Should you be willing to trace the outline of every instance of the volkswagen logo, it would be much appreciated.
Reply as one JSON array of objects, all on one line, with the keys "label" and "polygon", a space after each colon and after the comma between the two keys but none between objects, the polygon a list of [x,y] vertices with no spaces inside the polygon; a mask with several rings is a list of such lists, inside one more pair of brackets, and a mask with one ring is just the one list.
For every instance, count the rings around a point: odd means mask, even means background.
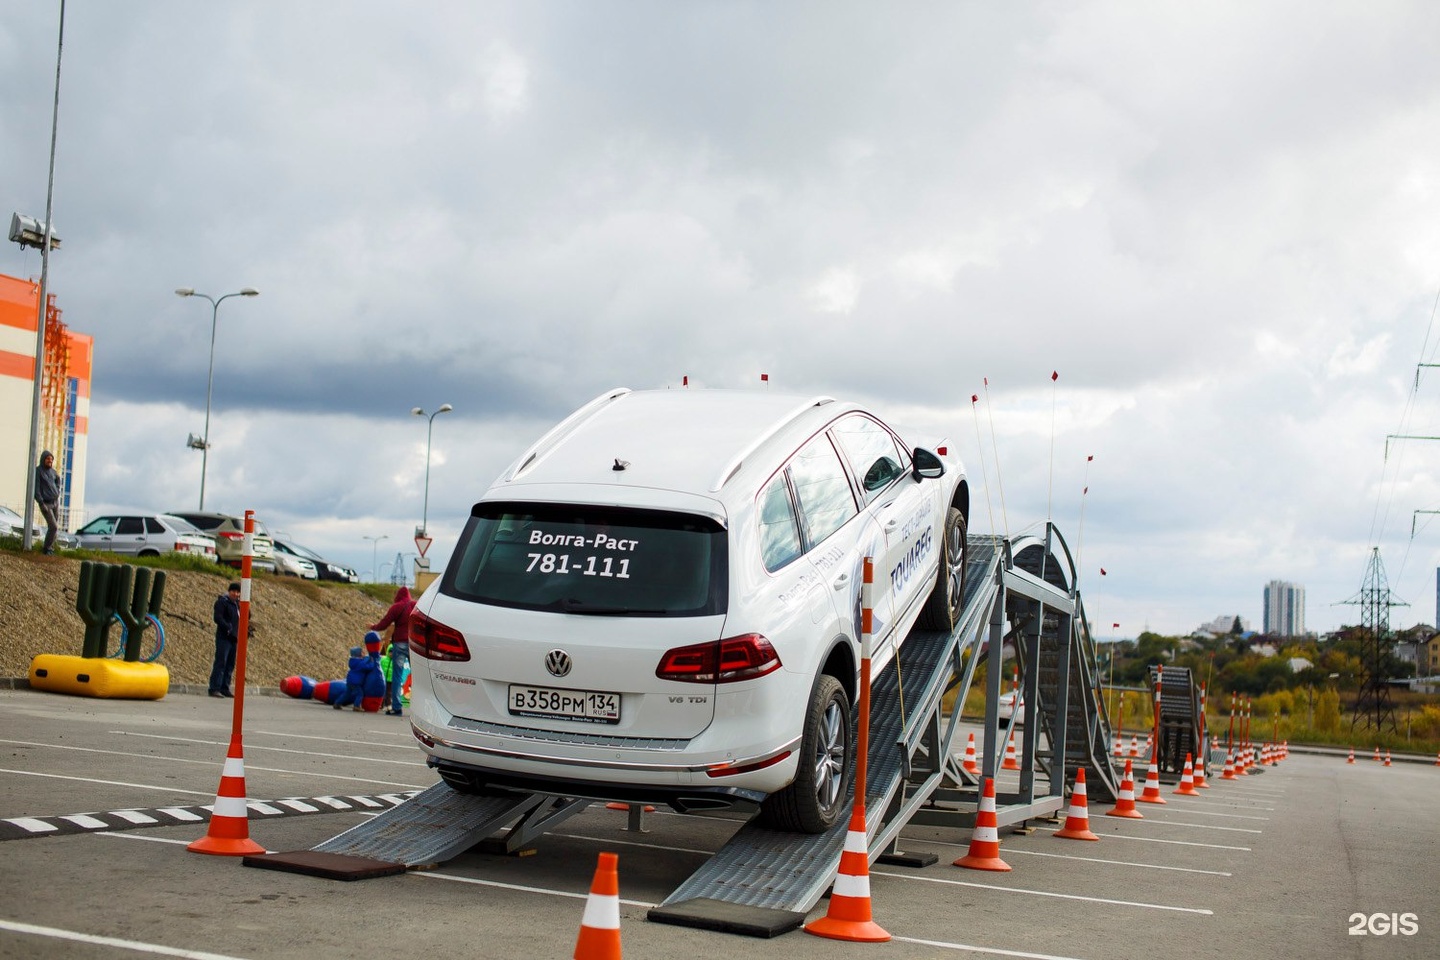
[{"label": "volkswagen logo", "polygon": [[548,652],[545,657],[545,667],[554,677],[561,678],[567,676],[571,670],[572,666],[571,657],[564,651],[557,648]]}]

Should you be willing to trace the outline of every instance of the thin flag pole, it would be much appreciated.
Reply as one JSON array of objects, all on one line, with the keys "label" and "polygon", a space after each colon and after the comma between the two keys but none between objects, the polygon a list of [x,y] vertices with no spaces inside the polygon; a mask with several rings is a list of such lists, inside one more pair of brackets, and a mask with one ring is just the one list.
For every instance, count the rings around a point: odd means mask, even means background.
[{"label": "thin flag pole", "polygon": [[1052,371],[1051,379],[1052,383],[1052,425],[1050,449],[1049,480],[1049,487],[1047,491],[1047,521],[1053,521],[1053,487],[1054,455],[1056,424],[1056,412],[1058,392],[1058,371]]},{"label": "thin flag pole", "polygon": [[1002,507],[1002,520],[1004,527],[1004,536],[1009,537],[1008,516],[1003,490],[1003,482],[998,451],[998,445],[996,441],[993,417],[988,390],[988,376],[983,381],[983,390],[985,397],[985,402],[992,440],[992,447],[996,464],[996,484]]}]

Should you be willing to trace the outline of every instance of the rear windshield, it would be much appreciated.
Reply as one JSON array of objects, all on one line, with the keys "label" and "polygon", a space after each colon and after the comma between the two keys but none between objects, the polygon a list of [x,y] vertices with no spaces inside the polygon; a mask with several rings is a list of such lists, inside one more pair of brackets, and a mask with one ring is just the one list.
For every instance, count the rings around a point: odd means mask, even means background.
[{"label": "rear windshield", "polygon": [[475,506],[441,584],[442,592],[462,599],[501,606],[599,616],[691,617],[723,613],[726,593],[725,532],[715,520],[687,514],[579,505],[484,503]]}]

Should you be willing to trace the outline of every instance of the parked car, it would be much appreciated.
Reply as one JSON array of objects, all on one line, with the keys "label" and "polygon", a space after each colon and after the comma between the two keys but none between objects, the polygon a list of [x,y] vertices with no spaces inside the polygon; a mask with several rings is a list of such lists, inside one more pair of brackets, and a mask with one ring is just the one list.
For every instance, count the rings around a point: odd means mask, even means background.
[{"label": "parked car", "polygon": [[[239,568],[243,552],[244,519],[219,513],[182,511],[171,511],[170,515],[175,516],[187,521],[204,532],[211,534],[216,540],[218,562]],[[255,519],[252,543],[252,568],[274,572],[276,568],[273,558],[273,541],[263,523]]]},{"label": "parked car", "polygon": [[218,559],[216,539],[179,517],[168,515],[113,514],[94,518],[76,533],[82,547],[133,556],[150,557],[172,552],[193,555],[212,560]]},{"label": "parked car", "polygon": [[781,829],[812,833],[827,831],[842,813],[852,761],[851,712],[858,688],[863,558],[873,558],[872,667],[878,674],[916,623],[949,632],[963,601],[969,491],[963,467],[944,445],[913,447],[879,419],[854,404],[757,392],[617,390],[590,401],[522,454],[475,504],[439,586],[425,591],[412,619],[412,730],[445,782],[458,791],[529,790],[605,800],[667,803],[681,812],[759,808],[764,821]]},{"label": "parked car", "polygon": [[360,580],[355,570],[325,559],[313,550],[288,541],[275,540],[274,545],[277,553],[284,550],[310,560],[314,565],[319,579],[338,582],[356,583]]},{"label": "parked car", "polygon": [[[21,537],[24,529],[24,516],[7,506],[0,505],[0,536],[10,536]],[[75,549],[78,545],[78,539],[71,533],[61,530],[57,532],[55,547],[62,549]],[[42,543],[46,532],[43,517],[37,508],[34,515],[34,521],[31,527],[33,541]]]},{"label": "parked car", "polygon": [[276,572],[283,575],[299,577],[305,579],[318,579],[317,567],[313,561],[295,552],[281,541],[272,541],[273,549],[272,559],[275,564]]},{"label": "parked car", "polygon": [[[997,702],[997,719],[1007,720],[1014,716],[1023,717],[1025,706],[1023,695],[1019,695],[1015,690],[1001,694]],[[1019,703],[1018,710],[1015,703],[1018,697]]]}]

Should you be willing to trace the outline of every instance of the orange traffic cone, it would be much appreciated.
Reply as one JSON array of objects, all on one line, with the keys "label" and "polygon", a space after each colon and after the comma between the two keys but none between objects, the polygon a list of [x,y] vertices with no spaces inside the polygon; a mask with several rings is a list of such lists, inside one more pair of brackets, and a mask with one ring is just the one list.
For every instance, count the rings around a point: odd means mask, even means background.
[{"label": "orange traffic cone", "polygon": [[1135,805],[1134,787],[1132,767],[1132,761],[1127,758],[1122,779],[1117,794],[1117,800],[1115,806],[1105,815],[1137,819],[1144,818]]},{"label": "orange traffic cone", "polygon": [[265,849],[250,839],[248,831],[248,812],[244,774],[243,751],[240,739],[237,735],[230,742],[219,785],[207,834],[187,846],[193,852],[217,855],[240,856],[265,853]]},{"label": "orange traffic cone", "polygon": [[573,955],[574,960],[622,960],[619,915],[618,854],[602,851],[598,857],[597,867],[593,877]]},{"label": "orange traffic cone", "polygon": [[1017,771],[1022,770],[1017,759],[1016,752],[1013,740],[1013,730],[1007,740],[1007,744],[1001,769]]},{"label": "orange traffic cone", "polygon": [[996,811],[994,780],[986,777],[977,810],[976,819],[968,854],[954,861],[952,865],[973,869],[996,871],[1010,871],[1012,867],[999,857],[998,822]]},{"label": "orange traffic cone", "polygon": [[1139,754],[1138,740],[1138,736],[1132,735],[1129,751],[1130,758],[1138,758]]},{"label": "orange traffic cone", "polygon": [[1198,789],[1208,789],[1209,787],[1205,774],[1206,760],[1203,752],[1195,757],[1193,774],[1194,778],[1194,786]]},{"label": "orange traffic cone", "polygon": [[1376,762],[1382,761],[1381,760],[1380,746],[1379,748],[1378,744],[1375,748],[1372,760]]},{"label": "orange traffic cone", "polygon": [[1095,841],[1099,839],[1089,828],[1087,794],[1084,767],[1078,767],[1072,791],[1070,807],[1067,812],[1067,818],[1063,828],[1055,833],[1054,837]]},{"label": "orange traffic cone", "polygon": [[1437,753],[1437,755],[1435,763],[1436,766],[1440,766],[1440,753]]},{"label": "orange traffic cone", "polygon": [[975,737],[972,731],[968,736],[962,767],[966,773],[978,774],[979,772],[975,748]]},{"label": "orange traffic cone", "polygon": [[1234,767],[1234,753],[1233,748],[1227,750],[1226,758],[1221,777],[1222,780],[1233,780],[1237,779]]},{"label": "orange traffic cone", "polygon": [[1187,758],[1183,768],[1180,782],[1174,794],[1185,796],[1200,796],[1194,784],[1193,766],[1192,762],[1193,758],[1191,754],[1187,753]]},{"label": "orange traffic cone", "polygon": [[1121,735],[1117,733],[1114,738],[1113,751],[1113,757],[1121,757],[1123,754],[1122,743],[1123,743]]},{"label": "orange traffic cone", "polygon": [[868,843],[863,802],[853,807],[843,849],[838,873],[833,883],[827,915],[804,926],[806,933],[833,939],[857,942],[883,942],[891,940],[891,935],[872,920],[871,898],[868,876]]},{"label": "orange traffic cone", "polygon": [[1391,757],[1389,749],[1387,748],[1384,759],[1383,765],[1386,767],[1391,767]]},{"label": "orange traffic cone", "polygon": [[[1355,764],[1355,754],[1353,746],[1349,750],[1349,754],[1347,760],[1348,764]],[[1437,764],[1440,764],[1440,757],[1437,757]]]},{"label": "orange traffic cone", "polygon": [[1141,802],[1160,804],[1168,803],[1160,794],[1160,788],[1157,763],[1154,751],[1152,751],[1146,775],[1145,784],[1141,796],[1137,799]]}]

